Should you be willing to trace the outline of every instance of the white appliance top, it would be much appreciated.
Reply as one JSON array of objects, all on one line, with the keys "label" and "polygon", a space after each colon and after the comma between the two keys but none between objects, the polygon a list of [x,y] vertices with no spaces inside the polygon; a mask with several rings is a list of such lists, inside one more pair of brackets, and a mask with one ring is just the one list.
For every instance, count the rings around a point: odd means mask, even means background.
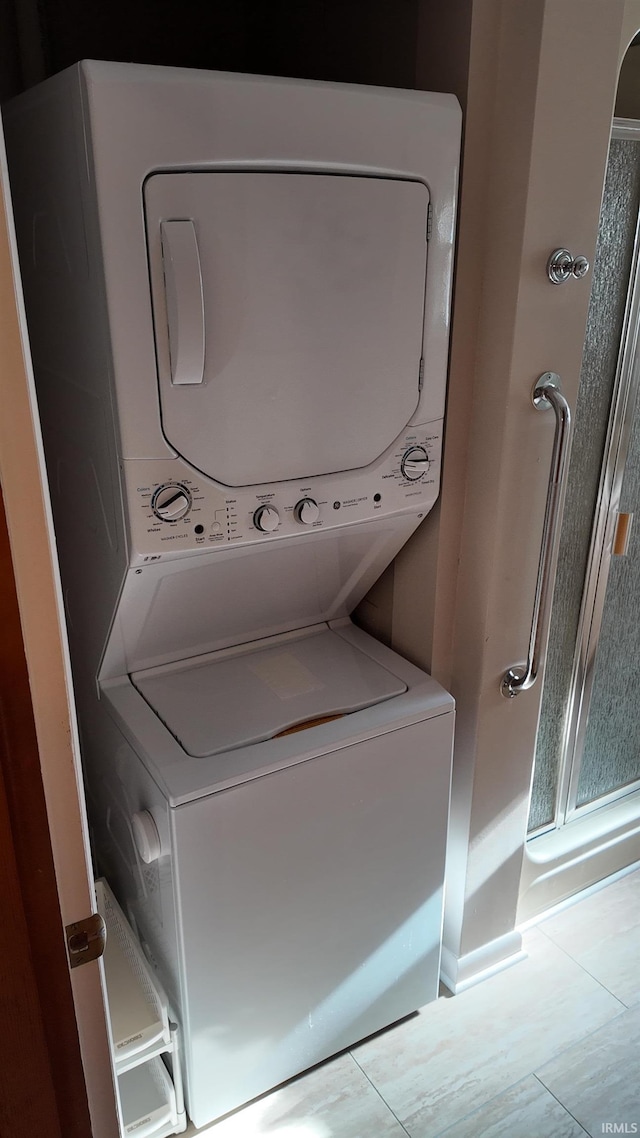
[{"label": "white appliance top", "polygon": [[[135,685],[145,674],[123,675],[100,682],[101,698],[129,746],[135,751],[171,805],[177,807],[203,797],[380,735],[389,734],[390,762],[394,757],[393,733],[404,726],[454,712],[454,700],[435,680],[345,619],[330,623],[329,630],[346,647],[354,648],[357,655],[341,654],[341,648],[334,644],[332,650],[340,654],[342,672],[347,678],[348,690],[355,695],[358,684],[363,695],[369,680],[356,678],[364,657],[379,668],[378,680],[400,685],[400,693],[392,697],[381,695],[377,701],[336,719],[327,719],[312,728],[265,739],[202,758],[189,755],[159,716],[170,714],[166,692],[172,693],[174,672],[162,668],[170,682],[156,711]],[[327,632],[327,624],[316,628],[282,634],[240,649],[226,649],[214,655],[220,661],[231,661],[244,654],[245,661],[259,661],[272,648],[275,654],[299,651],[300,644]],[[201,702],[195,718],[207,729],[212,729],[212,712]],[[247,683],[258,684],[259,676],[246,671]],[[273,690],[266,700],[274,705],[280,700]],[[318,708],[317,692],[309,692],[310,701]],[[240,691],[234,692],[234,706],[237,714]],[[195,660],[188,675],[193,683]],[[429,748],[425,748],[425,761],[429,762]],[[288,682],[281,673],[279,683]],[[235,739],[242,733],[236,728]],[[207,688],[205,672],[203,688]]]},{"label": "white appliance top", "polygon": [[327,629],[270,647],[252,649],[169,665],[133,674],[132,682],[189,755],[202,758],[274,738],[300,725],[313,725],[377,704],[407,691],[407,684],[334,632]]},{"label": "white appliance top", "polygon": [[315,173],[206,171],[157,174],[146,180],[144,193],[163,429],[169,444],[199,470],[227,486],[245,486],[361,468],[375,461],[408,424],[418,405],[423,334],[429,192],[423,181]]}]

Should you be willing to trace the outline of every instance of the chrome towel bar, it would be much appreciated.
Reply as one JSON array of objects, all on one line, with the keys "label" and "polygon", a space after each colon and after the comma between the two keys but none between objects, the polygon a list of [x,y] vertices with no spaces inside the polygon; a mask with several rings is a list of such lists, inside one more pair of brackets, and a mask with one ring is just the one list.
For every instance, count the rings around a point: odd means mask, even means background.
[{"label": "chrome towel bar", "polygon": [[554,568],[561,527],[563,501],[571,438],[571,415],[569,406],[561,390],[559,375],[547,371],[537,381],[533,390],[533,404],[539,410],[553,409],[556,421],[550,472],[543,527],[541,550],[536,585],[527,664],[510,667],[503,677],[500,690],[505,698],[511,698],[532,687],[536,680],[542,653],[546,644],[551,610]]}]

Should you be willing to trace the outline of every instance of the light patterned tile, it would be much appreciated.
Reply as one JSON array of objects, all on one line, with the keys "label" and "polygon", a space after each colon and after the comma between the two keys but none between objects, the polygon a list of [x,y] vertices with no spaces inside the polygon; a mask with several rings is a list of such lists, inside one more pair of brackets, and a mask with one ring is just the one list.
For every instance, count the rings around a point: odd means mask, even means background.
[{"label": "light patterned tile", "polygon": [[413,1138],[432,1138],[534,1071],[548,1059],[621,1013],[622,1005],[537,929],[532,929],[524,939],[530,958],[450,1000],[441,999],[425,1008],[421,1014],[353,1049],[354,1057]]},{"label": "light patterned tile", "polygon": [[640,970],[637,963],[640,958],[640,871],[635,871],[538,925],[541,930],[568,953],[628,1007],[640,1000]]},{"label": "light patterned tile", "polygon": [[406,1138],[406,1133],[380,1098],[350,1055],[343,1055],[315,1069],[219,1122],[197,1130],[191,1126],[186,1130],[185,1138],[203,1137],[212,1138]]},{"label": "light patterned tile", "polygon": [[535,1076],[531,1075],[442,1133],[442,1138],[492,1138],[571,1138],[585,1138],[586,1132],[540,1083]]},{"label": "light patterned tile", "polygon": [[625,1012],[590,1036],[535,1071],[538,1078],[594,1138],[610,1133],[640,1134],[640,1005]]}]

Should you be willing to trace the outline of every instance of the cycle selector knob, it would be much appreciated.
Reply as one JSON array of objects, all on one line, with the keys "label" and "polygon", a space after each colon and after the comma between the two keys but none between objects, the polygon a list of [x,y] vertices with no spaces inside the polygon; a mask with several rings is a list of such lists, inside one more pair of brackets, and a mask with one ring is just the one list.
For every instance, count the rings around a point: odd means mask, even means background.
[{"label": "cycle selector knob", "polygon": [[401,462],[401,473],[404,478],[411,481],[420,479],[429,470],[430,462],[428,454],[425,448],[420,446],[415,446],[408,449],[403,456]]},{"label": "cycle selector knob", "polygon": [[274,532],[278,527],[280,523],[280,517],[278,512],[275,507],[269,505],[265,505],[258,508],[255,512],[253,518],[254,526],[260,531],[266,533]]},{"label": "cycle selector knob", "polygon": [[186,515],[192,504],[191,494],[184,485],[175,483],[161,485],[155,492],[152,499],[152,508],[156,516],[161,520],[170,522],[178,520]]},{"label": "cycle selector knob", "polygon": [[306,525],[312,525],[318,520],[320,513],[318,504],[312,498],[304,498],[295,505],[294,510],[294,516],[299,523]]}]

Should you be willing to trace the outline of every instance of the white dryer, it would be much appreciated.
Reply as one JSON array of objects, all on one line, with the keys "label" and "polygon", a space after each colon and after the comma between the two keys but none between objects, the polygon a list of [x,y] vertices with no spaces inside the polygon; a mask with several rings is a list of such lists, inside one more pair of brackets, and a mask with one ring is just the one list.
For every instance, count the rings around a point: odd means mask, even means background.
[{"label": "white dryer", "polygon": [[454,98],[442,95],[93,62],[71,69],[13,102],[6,123],[19,244],[62,570],[95,854],[167,988],[182,1032],[187,1107],[198,1127],[419,1007],[437,995],[454,702],[432,679],[351,624],[350,613],[437,500],[440,474],[460,117]]}]

